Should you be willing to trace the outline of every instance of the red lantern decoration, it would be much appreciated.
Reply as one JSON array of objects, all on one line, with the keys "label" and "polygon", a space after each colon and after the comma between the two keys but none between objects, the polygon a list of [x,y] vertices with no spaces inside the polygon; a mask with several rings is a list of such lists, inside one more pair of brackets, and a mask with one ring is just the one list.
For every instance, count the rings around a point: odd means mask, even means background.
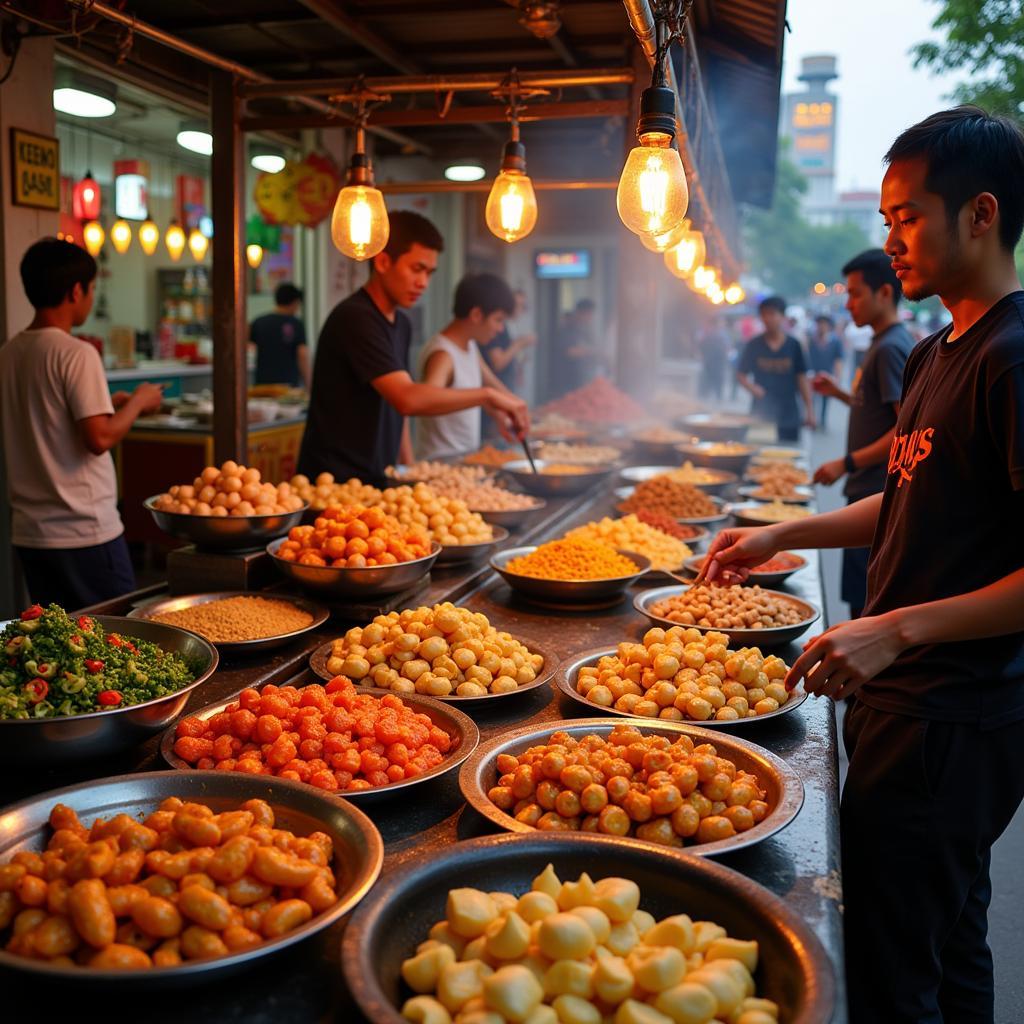
[{"label": "red lantern decoration", "polygon": [[99,183],[91,176],[91,171],[87,171],[86,176],[72,188],[72,202],[73,214],[76,219],[88,221],[97,219],[100,213],[101,205],[101,193]]}]

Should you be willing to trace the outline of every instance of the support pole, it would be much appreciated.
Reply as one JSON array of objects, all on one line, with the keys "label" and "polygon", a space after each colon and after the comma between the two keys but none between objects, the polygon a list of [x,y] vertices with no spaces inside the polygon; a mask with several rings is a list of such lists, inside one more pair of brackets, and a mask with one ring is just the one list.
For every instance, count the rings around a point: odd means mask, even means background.
[{"label": "support pole", "polygon": [[247,381],[245,304],[246,291],[245,268],[243,260],[245,155],[244,136],[239,126],[241,107],[235,75],[224,71],[211,71],[211,116],[213,151],[211,163],[212,213],[214,223],[212,279],[213,329],[213,380],[214,398],[213,431],[215,460],[219,463],[230,459],[244,461],[247,457],[247,422],[246,415]]}]

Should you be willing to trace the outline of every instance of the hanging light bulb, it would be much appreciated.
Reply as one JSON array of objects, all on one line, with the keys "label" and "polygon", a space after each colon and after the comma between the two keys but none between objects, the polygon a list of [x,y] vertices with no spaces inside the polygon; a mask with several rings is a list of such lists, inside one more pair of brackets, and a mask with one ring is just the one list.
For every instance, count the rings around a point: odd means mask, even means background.
[{"label": "hanging light bulb", "polygon": [[383,195],[374,185],[372,164],[365,152],[365,117],[360,111],[360,120],[356,129],[355,148],[351,158],[345,187],[338,194],[331,220],[331,233],[334,244],[342,253],[359,261],[364,261],[375,256],[385,248],[388,240],[390,227]]},{"label": "hanging light bulb", "polygon": [[745,291],[738,283],[734,282],[725,289],[724,296],[726,302],[731,305],[739,304],[745,297]]},{"label": "hanging light bulb", "polygon": [[247,245],[245,250],[247,262],[252,269],[257,269],[262,262],[264,251],[261,245],[253,243]]},{"label": "hanging light bulb", "polygon": [[132,236],[131,226],[124,219],[118,219],[113,223],[110,233],[110,239],[116,251],[120,254],[126,253],[131,244]]},{"label": "hanging light bulb", "polygon": [[197,262],[201,262],[205,258],[209,244],[209,240],[205,234],[197,228],[193,228],[188,237],[187,243],[193,257]]},{"label": "hanging light bulb", "polygon": [[153,255],[159,243],[160,233],[158,227],[151,219],[147,218],[140,226],[138,230],[138,237],[140,245],[146,255]]},{"label": "hanging light bulb", "polygon": [[105,232],[101,224],[95,220],[91,220],[83,225],[83,238],[87,251],[94,257],[98,255],[102,248],[105,240]]},{"label": "hanging light bulb", "polygon": [[184,231],[176,220],[172,220],[165,233],[164,239],[167,250],[172,260],[176,261],[179,260],[186,245],[186,237]]},{"label": "hanging light bulb", "polygon": [[72,210],[74,218],[85,221],[93,221],[99,216],[101,208],[101,190],[97,181],[93,178],[91,170],[87,170],[85,177],[74,185],[72,189]]},{"label": "hanging light bulb", "polygon": [[706,248],[703,234],[699,231],[689,231],[680,243],[666,252],[664,257],[666,265],[672,274],[680,279],[684,280],[692,274],[698,266],[702,265],[706,255]]},{"label": "hanging light bulb", "polygon": [[709,300],[715,305],[719,305],[723,302],[725,297],[724,292],[720,284],[716,281],[712,281],[707,288],[705,293]]},{"label": "hanging light bulb", "polygon": [[538,210],[532,182],[526,172],[525,146],[520,141],[518,120],[513,106],[510,140],[505,144],[501,169],[492,186],[485,208],[485,220],[490,231],[497,237],[511,244],[529,235],[536,223]]},{"label": "hanging light bulb", "polygon": [[717,275],[714,269],[704,265],[699,265],[686,280],[686,284],[694,291],[698,293],[703,293],[713,281],[717,279]]},{"label": "hanging light bulb", "polygon": [[682,221],[674,228],[669,231],[657,234],[640,233],[638,237],[645,248],[652,252],[665,253],[683,241],[689,232],[691,223],[689,219],[684,217]]},{"label": "hanging light bulb", "polygon": [[616,199],[619,216],[626,227],[637,234],[661,235],[671,231],[679,225],[685,216],[689,200],[687,183],[679,153],[672,146],[676,128],[674,92],[663,84],[664,73],[659,61],[655,66],[652,86],[643,91],[637,129],[639,145],[633,148],[628,156],[619,180]]}]

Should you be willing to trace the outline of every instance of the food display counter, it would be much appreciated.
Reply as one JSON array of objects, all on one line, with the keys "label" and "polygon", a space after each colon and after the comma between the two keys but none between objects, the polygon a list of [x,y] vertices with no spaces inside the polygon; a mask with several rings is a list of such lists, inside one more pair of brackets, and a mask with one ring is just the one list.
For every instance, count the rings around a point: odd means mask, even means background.
[{"label": "food display counter", "polygon": [[[842,966],[842,891],[839,860],[837,735],[833,705],[825,700],[808,699],[792,712],[761,722],[754,720],[730,734],[759,744],[786,761],[803,782],[805,799],[799,814],[786,828],[761,843],[716,858],[779,896],[815,932],[832,964],[836,988],[835,1024],[846,1021]],[[135,988],[148,1021],[181,1021],[183,1013],[221,1022],[363,1021],[343,978],[340,949],[347,918],[314,937],[224,980],[191,980],[188,987],[160,997]],[[414,605],[451,601],[487,615],[493,625],[567,660],[582,651],[641,638],[650,625],[633,609],[632,598],[644,588],[643,582],[611,606],[581,610],[541,608],[520,598],[486,565],[469,568],[434,568],[428,583],[411,598]],[[361,806],[380,830],[385,848],[383,878],[400,865],[422,864],[460,840],[495,832],[495,828],[465,804],[454,771],[412,789]],[[290,646],[268,653],[223,659],[216,675],[189,698],[188,711],[228,698],[245,687],[312,681],[308,663],[311,652],[359,622],[344,619],[336,612],[329,621]],[[469,709],[484,743],[514,728],[587,716],[586,709],[551,685]],[[71,772],[6,773],[0,783],[0,805],[92,778],[165,768],[157,738],[121,757],[94,761]],[[569,528],[614,512],[613,479],[575,498],[551,498],[543,514],[502,543],[511,547],[560,536]],[[824,604],[817,553],[804,552],[808,564],[779,587],[823,609]],[[5,980],[5,1004],[28,1012],[40,997],[37,983],[9,973]],[[124,614],[135,604],[159,594],[159,587],[93,609],[95,613]],[[85,995],[54,986],[47,991],[47,1007],[72,1009]],[[792,644],[775,652],[791,663],[800,648]]]}]

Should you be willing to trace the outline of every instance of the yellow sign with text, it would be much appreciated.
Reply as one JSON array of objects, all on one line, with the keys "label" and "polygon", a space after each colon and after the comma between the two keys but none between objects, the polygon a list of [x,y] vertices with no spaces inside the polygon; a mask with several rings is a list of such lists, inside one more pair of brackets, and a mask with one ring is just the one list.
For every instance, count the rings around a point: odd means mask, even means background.
[{"label": "yellow sign with text", "polygon": [[60,176],[59,141],[55,138],[43,136],[17,128],[11,128],[12,202],[16,205],[58,211],[60,202]]}]

